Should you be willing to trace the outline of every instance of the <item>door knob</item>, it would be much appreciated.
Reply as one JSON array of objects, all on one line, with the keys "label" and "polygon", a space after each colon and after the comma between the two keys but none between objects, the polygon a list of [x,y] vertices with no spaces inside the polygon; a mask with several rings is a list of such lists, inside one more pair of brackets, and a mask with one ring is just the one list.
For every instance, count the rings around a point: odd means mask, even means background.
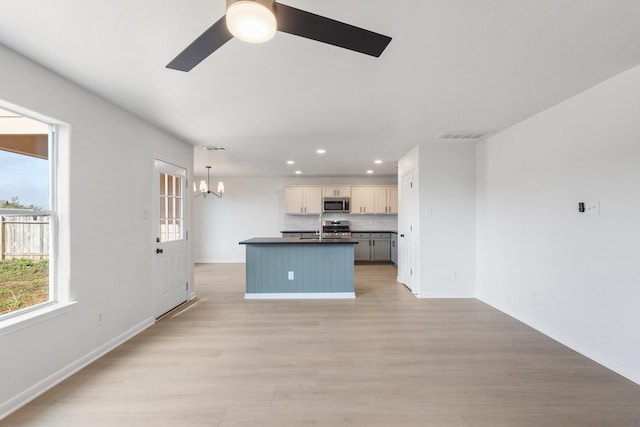
[{"label": "door knob", "polygon": [[405,237],[404,234],[401,234],[400,237]]},{"label": "door knob", "polygon": [[157,254],[161,254],[163,253],[163,249],[159,248],[157,248],[156,251]]}]

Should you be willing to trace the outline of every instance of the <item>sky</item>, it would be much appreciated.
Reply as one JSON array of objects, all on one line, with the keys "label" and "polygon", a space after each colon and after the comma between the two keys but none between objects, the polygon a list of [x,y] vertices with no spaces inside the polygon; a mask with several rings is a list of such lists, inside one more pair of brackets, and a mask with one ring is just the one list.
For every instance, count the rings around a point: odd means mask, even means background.
[{"label": "sky", "polygon": [[48,161],[30,156],[12,153],[0,150],[0,200],[5,200],[10,201],[12,197],[17,197],[22,204],[27,205],[33,204],[39,207],[48,208]]}]

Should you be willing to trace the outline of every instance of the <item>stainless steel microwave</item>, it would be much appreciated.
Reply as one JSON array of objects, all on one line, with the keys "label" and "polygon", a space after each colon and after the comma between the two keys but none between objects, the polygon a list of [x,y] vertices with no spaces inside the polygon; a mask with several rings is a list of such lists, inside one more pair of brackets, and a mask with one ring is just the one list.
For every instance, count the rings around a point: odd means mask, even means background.
[{"label": "stainless steel microwave", "polygon": [[323,212],[346,212],[346,213],[350,212],[350,203],[349,199],[335,199],[325,198],[323,201]]}]

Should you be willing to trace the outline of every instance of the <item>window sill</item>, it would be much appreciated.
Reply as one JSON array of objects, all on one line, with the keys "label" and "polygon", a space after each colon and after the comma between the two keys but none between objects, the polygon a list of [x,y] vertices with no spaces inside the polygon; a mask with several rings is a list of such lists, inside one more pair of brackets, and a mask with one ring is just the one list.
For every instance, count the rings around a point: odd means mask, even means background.
[{"label": "window sill", "polygon": [[13,317],[8,318],[4,320],[0,320],[0,336],[8,335],[17,331],[34,325],[64,314],[71,311],[76,302],[72,301],[67,303],[53,303],[32,311]]}]

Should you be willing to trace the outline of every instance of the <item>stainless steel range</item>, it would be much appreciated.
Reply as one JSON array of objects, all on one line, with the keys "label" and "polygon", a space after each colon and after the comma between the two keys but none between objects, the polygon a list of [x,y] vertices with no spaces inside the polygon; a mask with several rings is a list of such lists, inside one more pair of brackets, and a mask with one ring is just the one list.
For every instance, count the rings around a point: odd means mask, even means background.
[{"label": "stainless steel range", "polygon": [[330,239],[351,238],[352,236],[350,228],[350,221],[346,220],[324,220],[322,228],[322,238]]}]

